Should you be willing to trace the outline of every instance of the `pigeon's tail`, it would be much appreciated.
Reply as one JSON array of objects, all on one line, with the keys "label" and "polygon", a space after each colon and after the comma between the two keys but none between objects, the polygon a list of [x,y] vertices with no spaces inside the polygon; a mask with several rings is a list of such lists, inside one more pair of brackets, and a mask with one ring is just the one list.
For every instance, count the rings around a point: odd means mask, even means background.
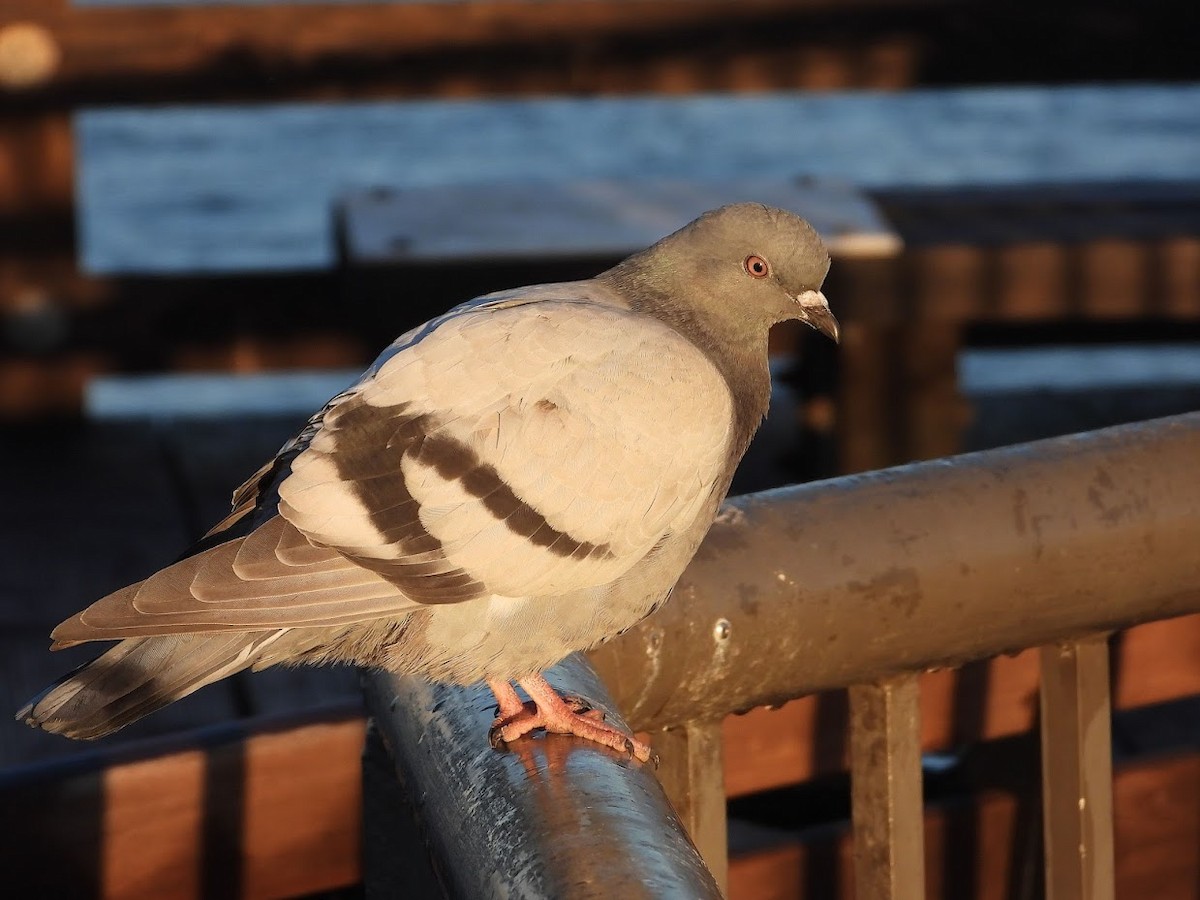
[{"label": "pigeon's tail", "polygon": [[262,648],[284,632],[246,632],[163,635],[122,640],[98,658],[72,672],[37,696],[17,714],[17,719],[35,727],[77,739],[96,739],[114,732],[208,684],[255,664]]}]

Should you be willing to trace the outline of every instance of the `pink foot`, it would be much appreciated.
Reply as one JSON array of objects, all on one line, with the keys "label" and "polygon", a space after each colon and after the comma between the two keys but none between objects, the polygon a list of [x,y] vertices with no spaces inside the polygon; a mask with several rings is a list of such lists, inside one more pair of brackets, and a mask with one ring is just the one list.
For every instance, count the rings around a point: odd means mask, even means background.
[{"label": "pink foot", "polygon": [[506,681],[487,681],[498,701],[498,715],[489,732],[489,739],[493,747],[516,740],[540,726],[549,732],[574,735],[626,753],[644,762],[650,760],[653,755],[650,747],[614,727],[603,722],[604,715],[601,711],[589,708],[585,702],[577,698],[563,698],[539,675],[519,681],[531,698],[531,703],[522,703],[512,686]]}]

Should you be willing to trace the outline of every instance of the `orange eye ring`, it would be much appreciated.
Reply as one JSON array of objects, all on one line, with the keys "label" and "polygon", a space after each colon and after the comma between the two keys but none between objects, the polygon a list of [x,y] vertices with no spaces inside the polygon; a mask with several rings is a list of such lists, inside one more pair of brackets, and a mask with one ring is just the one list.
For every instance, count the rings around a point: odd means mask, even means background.
[{"label": "orange eye ring", "polygon": [[745,271],[752,277],[761,279],[767,277],[770,272],[769,265],[765,259],[760,256],[752,254],[746,258],[743,264]]}]

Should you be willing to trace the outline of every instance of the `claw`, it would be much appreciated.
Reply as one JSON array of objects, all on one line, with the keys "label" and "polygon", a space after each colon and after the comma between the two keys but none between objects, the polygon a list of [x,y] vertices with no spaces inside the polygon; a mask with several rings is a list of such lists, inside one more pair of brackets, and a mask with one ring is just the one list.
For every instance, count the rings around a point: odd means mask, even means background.
[{"label": "claw", "polygon": [[490,746],[494,750],[500,750],[504,748],[505,742],[502,736],[502,725],[498,722],[488,730],[488,738]]},{"label": "claw", "polygon": [[520,704],[515,693],[507,682],[488,681],[500,704],[497,717],[488,733],[490,745],[496,749],[536,729],[572,735],[599,743],[641,761],[648,761],[652,755],[651,749],[619,729],[605,723],[605,713],[578,697],[562,697],[540,676],[532,676],[519,681],[531,698],[530,703]]}]

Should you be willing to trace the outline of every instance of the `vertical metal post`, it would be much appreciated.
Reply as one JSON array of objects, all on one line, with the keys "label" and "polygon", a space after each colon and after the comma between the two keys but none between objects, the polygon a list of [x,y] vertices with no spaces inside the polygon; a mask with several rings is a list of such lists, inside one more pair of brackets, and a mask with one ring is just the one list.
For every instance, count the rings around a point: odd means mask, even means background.
[{"label": "vertical metal post", "polygon": [[728,839],[721,721],[711,722],[691,722],[655,735],[653,744],[660,757],[659,780],[688,833],[723,892],[728,890]]},{"label": "vertical metal post", "polygon": [[1099,636],[1040,648],[1042,778],[1047,900],[1111,900],[1114,896],[1114,874],[1110,699],[1107,636]]},{"label": "vertical metal post", "polygon": [[924,900],[924,831],[920,747],[919,690],[917,674],[907,674],[875,684],[850,687],[852,804],[856,897],[860,900]]}]

